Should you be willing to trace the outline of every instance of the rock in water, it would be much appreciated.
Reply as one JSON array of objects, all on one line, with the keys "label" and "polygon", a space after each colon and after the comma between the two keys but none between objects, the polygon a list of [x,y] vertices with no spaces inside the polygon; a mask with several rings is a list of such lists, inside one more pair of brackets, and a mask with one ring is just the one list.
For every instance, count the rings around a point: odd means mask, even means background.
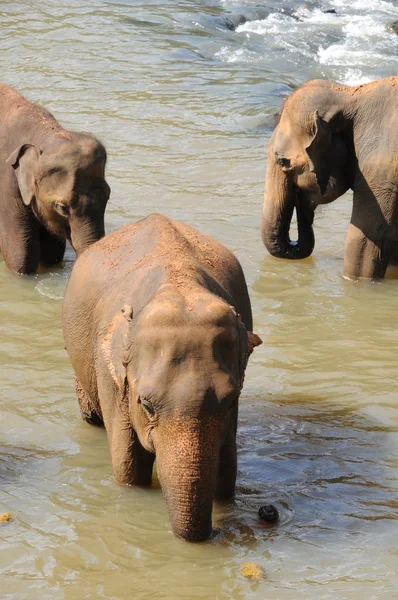
[{"label": "rock in water", "polygon": [[265,574],[263,570],[257,563],[253,562],[249,562],[241,565],[241,571],[243,576],[247,578],[255,580],[259,580],[265,577]]},{"label": "rock in water", "polygon": [[393,33],[394,33],[398,34],[398,20],[387,24],[387,30]]},{"label": "rock in water", "polygon": [[267,522],[275,522],[279,519],[279,515],[278,511],[275,506],[271,504],[268,504],[261,507],[260,508],[258,512],[259,518]]}]

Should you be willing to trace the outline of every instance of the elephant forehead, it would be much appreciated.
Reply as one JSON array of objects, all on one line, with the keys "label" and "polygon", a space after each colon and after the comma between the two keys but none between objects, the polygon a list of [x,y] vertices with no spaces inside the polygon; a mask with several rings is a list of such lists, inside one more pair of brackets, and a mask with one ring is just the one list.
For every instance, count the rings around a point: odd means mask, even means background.
[{"label": "elephant forehead", "polygon": [[310,143],[314,135],[314,112],[301,111],[296,109],[295,111],[285,110],[282,115],[276,131],[275,144],[283,146],[286,145],[292,146],[296,145],[301,148],[307,147]]},{"label": "elephant forehead", "polygon": [[225,342],[232,345],[236,342],[237,336],[237,328],[213,326],[203,323],[178,323],[169,324],[165,323],[145,328],[140,328],[135,338],[136,343],[140,351],[141,356],[147,355],[149,359],[156,357],[163,357],[166,362],[173,361],[177,358],[179,362],[191,356],[201,359],[208,355],[212,355],[215,345]]},{"label": "elephant forehead", "polygon": [[238,317],[238,313],[234,306],[228,304],[217,297],[210,296],[196,296],[192,304],[192,315],[195,322],[218,326],[236,325]]},{"label": "elephant forehead", "polygon": [[153,303],[148,306],[141,316],[140,323],[148,327],[179,326],[183,323],[188,326],[191,325],[205,324],[219,326],[237,323],[237,312],[233,307],[215,297],[208,298],[208,296],[197,295],[191,298],[176,297],[172,299],[162,299]]},{"label": "elephant forehead", "polygon": [[65,141],[53,148],[48,152],[43,154],[41,158],[42,164],[49,168],[52,166],[64,165],[73,168],[85,168],[97,162],[105,160],[104,150],[97,140],[88,137],[88,139],[73,141]]},{"label": "elephant forehead", "polygon": [[181,323],[182,318],[185,311],[184,302],[178,297],[174,299],[163,299],[160,301],[156,301],[151,303],[145,308],[140,317],[140,322],[141,328],[153,328],[165,326],[165,325],[170,326]]}]

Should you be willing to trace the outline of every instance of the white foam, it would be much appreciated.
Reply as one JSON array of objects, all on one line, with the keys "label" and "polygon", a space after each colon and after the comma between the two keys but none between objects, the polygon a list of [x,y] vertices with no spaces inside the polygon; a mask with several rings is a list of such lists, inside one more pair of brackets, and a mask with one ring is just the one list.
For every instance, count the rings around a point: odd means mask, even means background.
[{"label": "white foam", "polygon": [[327,65],[335,65],[352,67],[354,65],[367,65],[372,66],[376,60],[383,61],[384,57],[382,54],[378,54],[374,52],[366,52],[361,49],[355,50],[350,48],[344,44],[342,45],[332,45],[325,49],[321,48],[318,51],[318,56],[320,64]]},{"label": "white foam", "polygon": [[247,22],[237,27],[236,30],[237,33],[253,33],[261,35],[272,33],[279,33],[284,30],[284,25],[286,25],[286,21],[292,21],[282,14],[270,14],[267,18],[260,20],[247,21]]},{"label": "white foam", "polygon": [[215,55],[220,61],[227,63],[233,63],[244,62],[248,63],[261,61],[262,57],[261,56],[244,48],[240,48],[235,50],[230,49],[228,46],[223,46]]},{"label": "white foam", "polygon": [[361,85],[367,83],[373,80],[372,79],[363,75],[361,70],[357,69],[348,69],[341,77],[337,78],[338,82],[347,85]]},{"label": "white foam", "polygon": [[380,21],[375,20],[375,18],[371,16],[361,17],[357,16],[353,16],[346,20],[349,21],[343,26],[342,31],[346,34],[348,38],[357,38],[363,43],[371,40],[378,39],[382,42],[387,37],[391,36],[391,40],[397,35],[387,31],[385,23]]},{"label": "white foam", "polygon": [[398,15],[398,8],[395,2],[388,2],[384,0],[334,0],[333,4],[336,9],[348,9],[351,11],[355,11],[357,10],[363,12],[367,11],[374,14],[376,11],[385,13],[389,15],[394,14]]},{"label": "white foam", "polygon": [[261,35],[272,33],[280,34],[285,33],[291,36],[294,32],[301,33],[308,29],[308,24],[318,24],[322,23],[325,26],[329,25],[336,26],[336,19],[335,15],[325,14],[318,10],[312,12],[305,9],[294,13],[304,21],[299,21],[288,15],[281,13],[272,13],[265,19],[249,21],[235,28],[237,33],[253,33]]},{"label": "white foam", "polygon": [[[362,70],[373,67],[377,64],[381,65],[391,60],[395,61],[394,56],[396,52],[397,36],[387,31],[385,22],[376,19],[374,15],[370,16],[346,15],[344,19],[345,23],[342,28],[343,40],[340,44],[336,43],[324,48],[320,46],[317,55],[320,64],[349,68],[339,79],[342,83],[357,84],[370,82],[373,78],[363,75]],[[387,50],[391,45],[391,56]]]},{"label": "white foam", "polygon": [[57,272],[47,273],[44,275],[40,276],[39,275],[40,279],[35,288],[40,294],[49,298],[57,300],[61,300],[63,298],[70,272],[65,270],[60,273]]},{"label": "white foam", "polygon": [[[326,13],[318,8],[298,7],[292,15],[281,12],[275,12],[262,19],[248,21],[236,28],[237,37],[236,44],[223,47],[216,55],[221,61],[230,63],[239,62],[255,63],[260,61],[267,62],[273,67],[273,53],[278,51],[277,59],[281,57],[288,70],[291,62],[302,71],[308,66],[311,71],[311,76],[316,76],[314,68],[318,62],[319,76],[326,76],[346,84],[358,84],[365,83],[377,78],[378,73],[391,74],[398,72],[398,36],[387,29],[387,24],[398,18],[398,3],[385,0],[331,0],[328,4],[328,8],[335,8],[336,13]],[[245,0],[222,0],[224,5],[233,9],[238,3],[241,11]],[[257,36],[263,37],[264,41],[263,51]],[[244,48],[242,43],[237,47],[243,36],[245,41]],[[247,0],[247,7],[252,6],[252,2]]]}]

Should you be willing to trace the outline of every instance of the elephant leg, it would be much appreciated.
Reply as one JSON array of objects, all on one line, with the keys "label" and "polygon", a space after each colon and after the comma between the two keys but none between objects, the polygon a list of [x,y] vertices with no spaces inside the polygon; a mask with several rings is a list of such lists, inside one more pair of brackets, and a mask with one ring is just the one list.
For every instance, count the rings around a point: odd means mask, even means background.
[{"label": "elephant leg", "polygon": [[235,489],[237,470],[237,455],[236,438],[238,411],[236,405],[236,409],[231,417],[231,421],[228,427],[227,435],[219,455],[219,465],[215,497],[219,500],[226,500],[232,497],[235,493]]},{"label": "elephant leg", "polygon": [[101,370],[97,379],[99,400],[101,407],[103,420],[107,434],[111,456],[113,472],[115,479],[119,484],[127,486],[138,485],[147,486],[151,485],[153,464],[155,459],[155,455],[145,450],[141,444],[136,433],[133,428],[129,417],[128,406],[121,397],[120,392],[108,379]]},{"label": "elephant leg", "polygon": [[82,419],[88,423],[99,426],[103,426],[104,424],[100,408],[97,400],[92,400],[89,395],[84,389],[78,379],[75,376],[76,393],[78,400],[81,413]]},{"label": "elephant leg", "polygon": [[237,454],[236,443],[226,443],[222,448],[220,453],[218,474],[216,492],[216,500],[226,500],[232,497],[235,492],[235,488],[237,469]]},{"label": "elephant leg", "polygon": [[398,265],[398,244],[395,240],[392,246],[391,256],[390,260],[390,264],[397,265]]},{"label": "elephant leg", "polygon": [[39,262],[40,250],[38,230],[38,225],[33,216],[28,213],[22,219],[18,220],[11,218],[4,218],[0,232],[1,246],[1,250],[5,263],[10,270],[22,275],[28,275],[36,272]]},{"label": "elephant leg", "polygon": [[355,279],[380,279],[384,277],[389,263],[392,257],[396,234],[396,225],[398,218],[396,207],[398,207],[398,191],[395,184],[391,179],[391,173],[390,158],[377,157],[364,163],[355,175],[352,214],[345,245],[344,272],[347,277]]},{"label": "elephant leg", "polygon": [[66,241],[62,240],[48,232],[44,227],[40,227],[40,261],[42,264],[50,266],[58,263],[62,261],[64,254],[66,245]]},{"label": "elephant leg", "polygon": [[381,237],[376,242],[368,238],[361,229],[350,223],[346,239],[344,259],[344,273],[346,277],[354,279],[380,279],[384,277],[386,270],[391,258],[392,250],[391,244],[386,237]]},{"label": "elephant leg", "polygon": [[107,432],[112,461],[113,472],[115,479],[119,484],[129,486],[136,485],[147,486],[151,485],[153,464],[155,459],[155,455],[145,450],[140,443],[137,435],[128,419],[123,415],[118,413],[113,415],[112,421],[108,423],[105,416],[105,424]]},{"label": "elephant leg", "polygon": [[155,456],[143,448],[135,431],[132,426],[128,409],[128,398],[123,397],[120,390],[109,377],[107,365],[101,362],[97,366],[97,380],[99,403],[101,409],[103,421],[107,434],[111,457],[114,478],[120,485],[131,486],[135,485],[148,486],[152,484],[152,473]]}]

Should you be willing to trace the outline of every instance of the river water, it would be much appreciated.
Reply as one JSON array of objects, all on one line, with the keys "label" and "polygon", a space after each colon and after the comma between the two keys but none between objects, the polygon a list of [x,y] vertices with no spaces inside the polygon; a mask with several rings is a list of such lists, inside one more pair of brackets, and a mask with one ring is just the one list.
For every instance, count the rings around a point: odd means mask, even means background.
[{"label": "river water", "polygon": [[[383,283],[350,282],[342,279],[344,238],[352,206],[349,194],[320,211],[315,220],[316,248],[311,259],[289,263],[268,256],[259,233],[267,143],[272,131],[272,115],[291,91],[310,77],[327,77],[346,83],[364,82],[398,73],[398,37],[385,26],[398,18],[396,1],[370,0],[281,1],[187,0],[57,0],[3,0],[0,4],[1,78],[32,100],[44,104],[68,128],[93,131],[106,144],[109,155],[107,177],[113,191],[106,215],[107,231],[156,211],[185,221],[221,240],[235,252],[244,266],[253,304],[256,331],[265,341],[251,359],[241,400],[238,485],[235,503],[215,509],[214,519],[220,531],[209,543],[191,545],[173,538],[159,485],[149,490],[120,488],[113,482],[105,432],[81,422],[74,393],[72,372],[63,345],[60,324],[62,295],[75,257],[69,248],[63,266],[24,279],[7,271],[0,257],[0,511],[10,511],[16,519],[0,528],[0,597],[12,600],[158,599],[391,600],[397,598],[398,575],[397,524],[398,407],[397,350],[398,273],[391,270]],[[257,509],[269,501],[278,506],[281,517],[279,525],[269,528],[257,518]],[[259,582],[243,578],[241,565],[254,560],[266,575]]]}]

